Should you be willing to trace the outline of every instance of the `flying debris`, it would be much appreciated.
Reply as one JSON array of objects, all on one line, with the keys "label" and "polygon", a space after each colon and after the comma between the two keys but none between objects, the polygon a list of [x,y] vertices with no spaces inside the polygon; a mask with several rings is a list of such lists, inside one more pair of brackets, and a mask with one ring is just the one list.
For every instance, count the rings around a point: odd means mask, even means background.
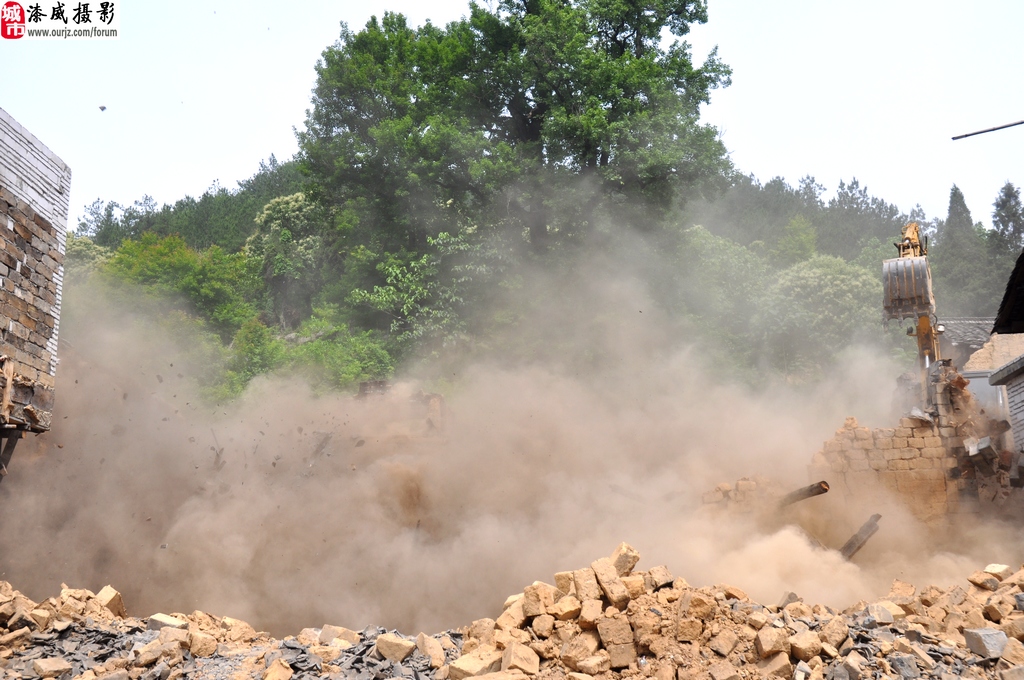
[{"label": "flying debris", "polygon": [[99,109],[101,112],[105,111],[107,107],[105,105],[101,105],[100,104]]}]

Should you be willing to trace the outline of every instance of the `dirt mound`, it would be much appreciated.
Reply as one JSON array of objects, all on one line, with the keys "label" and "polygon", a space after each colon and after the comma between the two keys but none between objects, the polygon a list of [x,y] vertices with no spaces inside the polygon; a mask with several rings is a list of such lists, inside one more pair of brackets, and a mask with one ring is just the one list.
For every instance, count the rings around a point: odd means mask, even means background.
[{"label": "dirt mound", "polygon": [[885,599],[859,603],[841,612],[822,605],[808,605],[790,592],[776,605],[756,604],[740,589],[725,585],[695,588],[662,565],[634,573],[640,554],[623,543],[612,554],[578,570],[555,573],[554,584],[535,582],[509,598],[496,619],[480,619],[457,631],[412,637],[373,626],[358,632],[331,625],[307,629],[278,641],[239,620],[207,614],[154,614],[146,619],[128,617],[118,592],[109,586],[97,593],[64,587],[59,596],[37,603],[0,581],[0,679],[47,677],[124,680],[173,680],[180,677],[285,679],[322,677],[359,679],[462,680],[475,676],[492,680],[613,680],[628,678],[737,680],[750,677],[813,678],[924,677],[1024,678],[1024,571],[994,564],[970,575],[961,587],[921,589],[896,580]]}]

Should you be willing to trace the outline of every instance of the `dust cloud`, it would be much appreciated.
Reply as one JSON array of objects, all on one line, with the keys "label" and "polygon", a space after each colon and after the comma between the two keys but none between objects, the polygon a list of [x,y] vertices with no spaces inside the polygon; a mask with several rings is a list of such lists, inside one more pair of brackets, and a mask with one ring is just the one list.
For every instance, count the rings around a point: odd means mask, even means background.
[{"label": "dust cloud", "polygon": [[[640,284],[626,280],[587,287],[585,303],[603,313],[575,342],[601,360],[578,363],[542,359],[516,364],[485,358],[464,369],[448,399],[443,431],[431,428],[410,384],[387,397],[366,399],[314,394],[303,382],[281,376],[258,381],[235,403],[215,408],[198,397],[195,378],[204,368],[193,345],[174,338],[154,320],[135,317],[88,288],[68,292],[62,341],[53,431],[24,440],[0,489],[0,576],[37,600],[53,595],[61,582],[97,590],[109,582],[122,591],[130,613],[207,611],[241,618],[278,636],[327,622],[359,629],[369,624],[433,632],[499,613],[503,598],[535,580],[550,581],[554,572],[587,564],[625,540],[641,551],[643,568],[662,563],[694,585],[730,583],[771,604],[786,590],[838,607],[886,593],[891,579],[953,581],[987,562],[1021,560],[992,541],[1009,530],[976,528],[958,552],[935,552],[924,531],[896,508],[886,508],[883,528],[853,564],[814,544],[801,530],[748,517],[711,517],[700,507],[701,494],[721,481],[763,474],[793,488],[806,484],[809,458],[849,413],[884,424],[897,369],[868,348],[845,355],[828,382],[810,390],[775,386],[756,393],[710,369],[697,348],[666,329]],[[825,497],[808,501],[802,512],[826,516],[838,527],[856,526],[865,516],[827,505]],[[556,308],[543,322],[560,322],[565,338],[573,334]]]}]

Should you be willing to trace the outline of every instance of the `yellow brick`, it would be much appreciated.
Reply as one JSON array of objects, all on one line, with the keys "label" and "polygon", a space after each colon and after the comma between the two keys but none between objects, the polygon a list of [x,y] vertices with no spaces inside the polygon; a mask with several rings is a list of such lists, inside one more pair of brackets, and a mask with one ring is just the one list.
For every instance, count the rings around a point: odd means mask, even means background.
[{"label": "yellow brick", "polygon": [[918,437],[916,437],[908,440],[908,445],[910,448],[921,449],[925,448],[925,439]]},{"label": "yellow brick", "polygon": [[870,429],[865,427],[860,427],[855,430],[855,435],[856,439],[872,439],[872,434]]},{"label": "yellow brick", "polygon": [[875,470],[887,470],[887,461],[876,459],[871,459],[869,462],[871,468]]},{"label": "yellow brick", "polygon": [[894,436],[901,438],[908,438],[914,435],[911,427],[900,427],[894,429]]},{"label": "yellow brick", "polygon": [[893,446],[894,439],[875,439],[875,445],[876,449],[886,450],[892,448]]},{"label": "yellow brick", "polygon": [[925,447],[942,447],[942,441],[940,437],[934,436],[930,436],[925,438]]},{"label": "yellow brick", "polygon": [[945,448],[939,447],[927,447],[921,450],[921,455],[926,458],[933,459],[939,459],[945,457],[947,452]]},{"label": "yellow brick", "polygon": [[892,440],[892,448],[906,448],[908,444],[908,437],[902,437],[898,435]]},{"label": "yellow brick", "polygon": [[928,437],[933,436],[933,427],[913,427],[913,435],[916,437]]},{"label": "yellow brick", "polygon": [[888,461],[887,465],[889,470],[894,471],[909,470],[910,468],[908,460],[901,460],[897,459]]}]

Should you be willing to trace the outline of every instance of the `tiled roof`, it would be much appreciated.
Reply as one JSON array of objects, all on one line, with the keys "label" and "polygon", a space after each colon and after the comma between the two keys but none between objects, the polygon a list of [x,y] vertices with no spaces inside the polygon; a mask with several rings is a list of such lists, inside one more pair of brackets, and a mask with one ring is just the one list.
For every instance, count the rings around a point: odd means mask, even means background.
[{"label": "tiled roof", "polygon": [[955,346],[967,346],[973,349],[980,349],[989,338],[995,319],[991,317],[941,317],[938,322],[945,326],[944,338]]}]

